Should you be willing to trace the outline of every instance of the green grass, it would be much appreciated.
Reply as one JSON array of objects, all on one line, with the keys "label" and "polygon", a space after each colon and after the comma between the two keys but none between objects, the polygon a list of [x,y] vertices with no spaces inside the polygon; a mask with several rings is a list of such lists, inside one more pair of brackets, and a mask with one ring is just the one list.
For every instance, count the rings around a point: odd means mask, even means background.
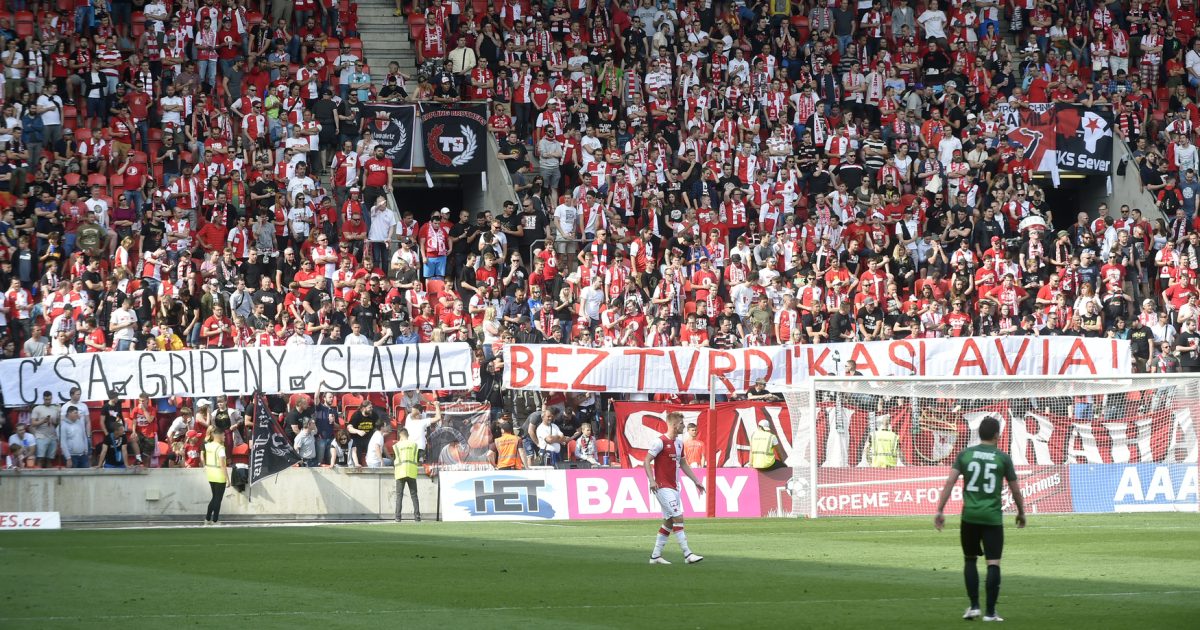
[{"label": "green grass", "polygon": [[[473,628],[653,627],[658,628],[941,627],[957,624],[965,606],[956,520],[942,534],[933,531],[930,519],[747,520],[690,521],[688,528],[692,548],[708,557],[701,565],[685,566],[673,538],[666,549],[673,566],[647,566],[655,522],[423,524],[22,532],[0,533],[0,565],[5,573],[0,628],[343,628],[404,627]],[[1008,528],[1000,611],[1014,627],[1135,628],[1195,628],[1200,610],[1200,521],[1196,515],[1148,514],[1100,516],[1033,516],[1029,529]]]}]

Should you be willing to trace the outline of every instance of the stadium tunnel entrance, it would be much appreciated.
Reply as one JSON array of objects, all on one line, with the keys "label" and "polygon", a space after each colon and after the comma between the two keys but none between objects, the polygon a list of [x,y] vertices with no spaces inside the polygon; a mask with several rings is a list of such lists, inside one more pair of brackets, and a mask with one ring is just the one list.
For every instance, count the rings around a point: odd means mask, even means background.
[{"label": "stadium tunnel entrance", "polygon": [[[1040,183],[1045,194],[1046,206],[1053,214],[1053,231],[1065,230],[1075,223],[1077,214],[1082,211],[1095,216],[1096,204],[1089,204],[1095,188],[1099,186],[1099,191],[1104,192],[1104,177],[1072,176],[1064,174],[1061,178],[1059,187],[1055,188],[1049,178]],[[1102,197],[1096,202],[1103,201]]]},{"label": "stadium tunnel entrance", "polygon": [[416,220],[423,223],[427,221],[431,213],[445,207],[450,209],[452,218],[457,221],[457,213],[464,208],[474,214],[477,209],[470,204],[471,197],[456,176],[433,178],[434,188],[429,188],[422,174],[414,179],[407,178],[397,181],[394,188],[394,195],[401,216],[408,211],[412,212]]}]

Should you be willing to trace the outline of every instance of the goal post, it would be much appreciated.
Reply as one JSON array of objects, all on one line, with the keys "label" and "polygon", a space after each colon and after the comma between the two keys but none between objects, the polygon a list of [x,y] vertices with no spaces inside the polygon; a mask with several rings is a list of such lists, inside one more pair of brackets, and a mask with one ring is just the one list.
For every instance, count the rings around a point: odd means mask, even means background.
[{"label": "goal post", "polygon": [[[1198,430],[1200,422],[1200,378],[1194,375],[1141,375],[1112,378],[1080,377],[884,377],[862,376],[817,377],[802,387],[780,390],[787,404],[793,431],[790,490],[793,516],[850,516],[933,515],[946,477],[959,450],[978,443],[977,426],[987,416],[1000,421],[999,448],[1011,454],[1029,513],[1200,512],[1197,477]],[[950,498],[946,512],[958,513],[961,508],[961,485]],[[1007,487],[1004,492],[1005,512],[1016,512]]]}]

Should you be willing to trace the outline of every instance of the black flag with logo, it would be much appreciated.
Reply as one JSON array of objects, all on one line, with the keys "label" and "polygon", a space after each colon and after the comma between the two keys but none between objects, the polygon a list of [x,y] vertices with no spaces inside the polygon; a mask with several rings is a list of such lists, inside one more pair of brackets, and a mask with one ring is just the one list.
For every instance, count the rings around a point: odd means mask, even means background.
[{"label": "black flag with logo", "polygon": [[488,153],[487,123],[488,115],[487,105],[479,103],[423,103],[422,108],[422,125],[425,165],[426,170],[433,173],[455,173],[460,174],[481,173],[486,170]]},{"label": "black flag with logo", "polygon": [[416,105],[407,104],[370,103],[364,107],[363,114],[374,137],[380,146],[384,147],[386,156],[392,161],[393,169],[398,172],[410,172],[413,167],[413,145],[415,138]]},{"label": "black flag with logo", "polygon": [[254,419],[254,427],[251,447],[249,480],[251,485],[290,467],[302,460],[269,410],[264,394],[259,393],[254,396],[251,408]]},{"label": "black flag with logo", "polygon": [[1112,112],[1101,108],[1088,108],[1072,105],[1058,105],[1055,112],[1055,124],[1058,166],[1063,170],[1106,175],[1110,173],[1113,159],[1113,141],[1114,120]]}]

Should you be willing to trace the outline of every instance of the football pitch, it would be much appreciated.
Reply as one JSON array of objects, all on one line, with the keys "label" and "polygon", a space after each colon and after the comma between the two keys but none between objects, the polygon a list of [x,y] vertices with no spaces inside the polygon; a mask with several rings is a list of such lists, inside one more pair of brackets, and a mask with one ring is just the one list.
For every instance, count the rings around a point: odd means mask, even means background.
[{"label": "football pitch", "polygon": [[[427,628],[811,628],[920,628],[958,625],[966,604],[956,518],[939,534],[927,518],[689,521],[689,543],[706,561],[685,566],[673,537],[664,555],[675,565],[648,566],[656,522],[452,523],[133,529],[0,533],[0,562],[6,574],[0,628],[325,628],[416,627]],[[1049,628],[1195,628],[1200,614],[1200,520],[1196,514],[1132,514],[1095,516],[1031,516],[1030,528],[1018,530],[1008,521],[999,612],[1010,626]]]}]

